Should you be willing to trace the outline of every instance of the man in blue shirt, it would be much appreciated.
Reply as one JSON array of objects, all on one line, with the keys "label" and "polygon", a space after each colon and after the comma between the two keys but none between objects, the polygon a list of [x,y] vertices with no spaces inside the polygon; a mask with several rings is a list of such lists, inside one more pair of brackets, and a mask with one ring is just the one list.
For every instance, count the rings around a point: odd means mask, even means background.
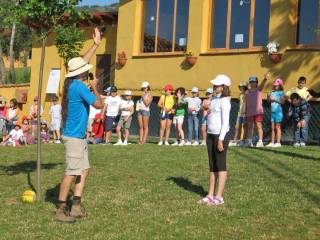
[{"label": "man in blue shirt", "polygon": [[[101,38],[99,30],[96,27],[93,39],[94,44],[83,58],[79,57],[71,59],[68,63],[68,72],[64,84],[64,91],[62,101],[62,113],[63,135],[63,140],[65,148],[66,168],[65,174],[60,185],[59,200],[59,205],[55,217],[56,221],[67,223],[74,223],[76,218],[84,217],[84,213],[80,209],[81,198],[90,167],[88,156],[88,150],[87,143],[85,138],[90,105],[98,109],[103,109],[103,104],[96,87],[98,85],[96,80],[90,81],[92,93],[83,82],[88,80],[89,70],[93,67],[88,63],[100,44]],[[67,198],[71,185],[75,179],[75,186],[72,206],[70,213],[67,209]]]}]

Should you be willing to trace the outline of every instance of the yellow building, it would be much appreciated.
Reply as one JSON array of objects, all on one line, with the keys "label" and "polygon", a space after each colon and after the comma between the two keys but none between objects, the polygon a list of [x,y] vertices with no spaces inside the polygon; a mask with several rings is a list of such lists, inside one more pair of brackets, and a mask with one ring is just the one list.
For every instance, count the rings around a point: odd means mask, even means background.
[{"label": "yellow building", "polygon": [[[138,95],[141,82],[146,81],[150,82],[154,95],[159,95],[163,86],[167,83],[172,83],[176,88],[182,86],[189,90],[194,86],[198,86],[202,92],[209,87],[209,81],[215,76],[222,73],[230,76],[232,80],[232,96],[237,99],[238,93],[237,85],[241,81],[247,80],[249,76],[255,75],[261,79],[269,70],[273,76],[267,83],[264,93],[271,91],[273,79],[280,77],[285,81],[285,90],[294,87],[299,76],[307,76],[307,85],[316,90],[320,90],[319,72],[318,67],[319,59],[319,46],[320,35],[318,29],[320,4],[318,0],[122,0],[120,4],[118,14],[101,13],[94,16],[90,26],[85,27],[87,37],[82,54],[92,45],[91,32],[94,25],[106,25],[106,31],[103,36],[103,40],[91,62],[96,67],[93,71],[98,75],[108,76],[103,80],[105,88],[108,84],[115,84],[120,90],[131,89]],[[65,73],[62,59],[59,58],[54,42],[54,36],[51,35],[46,48],[43,91],[44,96],[51,68],[61,68],[60,97]],[[34,97],[37,93],[41,47],[35,42],[32,51],[32,62],[31,79],[27,104],[23,106],[23,113],[27,112]],[[277,63],[272,62],[265,46],[271,41],[277,41],[280,45],[281,61]],[[185,51],[192,52],[197,61],[193,66],[186,62]],[[127,60],[126,64],[122,67],[117,63],[117,55],[121,52],[125,52]],[[14,95],[11,91],[1,87],[0,94],[10,97]],[[44,97],[42,101],[45,111],[49,109],[50,103]]]}]

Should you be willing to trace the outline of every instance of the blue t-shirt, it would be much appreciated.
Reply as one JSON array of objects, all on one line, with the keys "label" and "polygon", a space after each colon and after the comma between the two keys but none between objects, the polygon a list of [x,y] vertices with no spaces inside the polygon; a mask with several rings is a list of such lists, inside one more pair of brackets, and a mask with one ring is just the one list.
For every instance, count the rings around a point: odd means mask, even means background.
[{"label": "blue t-shirt", "polygon": [[[282,107],[280,101],[281,103],[281,100],[285,95],[284,91],[272,91],[270,99],[274,101],[271,104],[271,112],[274,113],[279,113],[281,112],[282,114]],[[274,102],[275,101],[277,102]]]},{"label": "blue t-shirt", "polygon": [[90,105],[94,104],[96,100],[96,95],[92,94],[85,84],[79,80],[74,80],[71,84],[69,88],[68,97],[68,110],[67,117],[66,121],[62,130],[65,137],[77,138],[84,139],[86,134],[89,112]]}]

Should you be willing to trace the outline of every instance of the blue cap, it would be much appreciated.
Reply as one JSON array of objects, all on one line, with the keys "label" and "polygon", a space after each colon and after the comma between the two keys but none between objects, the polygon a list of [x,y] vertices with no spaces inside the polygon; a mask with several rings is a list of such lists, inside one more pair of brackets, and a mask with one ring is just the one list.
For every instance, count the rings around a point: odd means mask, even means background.
[{"label": "blue cap", "polygon": [[249,82],[258,82],[258,78],[256,76],[252,76],[249,78]]},{"label": "blue cap", "polygon": [[214,92],[213,88],[208,88],[206,91],[206,93],[213,94]]},{"label": "blue cap", "polygon": [[104,90],[105,91],[103,92],[110,93],[112,88],[110,85],[108,88]]}]

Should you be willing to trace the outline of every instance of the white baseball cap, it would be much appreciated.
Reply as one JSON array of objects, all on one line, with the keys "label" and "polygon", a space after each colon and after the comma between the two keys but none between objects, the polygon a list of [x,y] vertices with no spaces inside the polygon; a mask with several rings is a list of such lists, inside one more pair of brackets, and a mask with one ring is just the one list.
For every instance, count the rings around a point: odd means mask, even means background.
[{"label": "white baseball cap", "polygon": [[199,91],[200,90],[196,87],[193,87],[191,91],[193,93],[198,93]]},{"label": "white baseball cap", "polygon": [[214,79],[210,81],[213,85],[218,86],[224,85],[227,86],[231,86],[231,81],[229,77],[226,75],[223,74],[216,76],[216,78],[214,78]]},{"label": "white baseball cap", "polygon": [[125,96],[131,96],[132,94],[133,93],[129,90],[126,90],[124,93]]},{"label": "white baseball cap", "polygon": [[209,88],[206,90],[206,94],[207,93],[213,94],[214,92],[213,88]]},{"label": "white baseball cap", "polygon": [[141,88],[146,88],[150,86],[149,82],[143,82],[141,86]]},{"label": "white baseball cap", "polygon": [[84,59],[80,57],[75,57],[77,58],[72,58],[68,63],[68,72],[65,76],[66,78],[70,77],[74,77],[79,75],[90,70],[93,66],[93,65],[87,63]]}]

